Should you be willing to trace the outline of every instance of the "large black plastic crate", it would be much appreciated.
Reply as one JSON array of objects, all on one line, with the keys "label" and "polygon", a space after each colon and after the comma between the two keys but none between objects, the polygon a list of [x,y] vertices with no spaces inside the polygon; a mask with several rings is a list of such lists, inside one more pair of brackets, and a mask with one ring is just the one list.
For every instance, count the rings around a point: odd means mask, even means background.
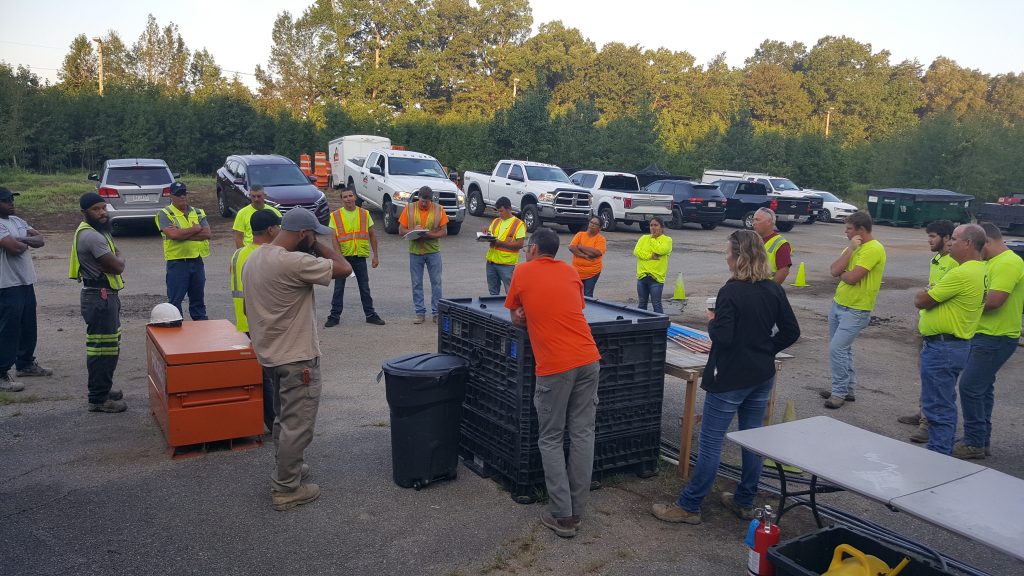
[{"label": "large black plastic crate", "polygon": [[866,554],[876,556],[887,564],[891,570],[905,557],[910,560],[907,566],[900,572],[900,576],[928,576],[951,575],[955,572],[939,570],[938,564],[898,545],[881,541],[878,537],[869,535],[845,526],[833,526],[784,542],[768,549],[769,561],[774,565],[776,576],[816,576],[827,571],[834,555],[835,548],[841,544],[848,544]]}]

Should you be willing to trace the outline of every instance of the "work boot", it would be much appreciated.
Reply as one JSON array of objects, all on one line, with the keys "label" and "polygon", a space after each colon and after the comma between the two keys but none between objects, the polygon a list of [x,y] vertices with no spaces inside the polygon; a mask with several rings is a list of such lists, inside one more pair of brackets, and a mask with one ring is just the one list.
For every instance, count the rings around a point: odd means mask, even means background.
[{"label": "work boot", "polygon": [[325,328],[329,328],[338,325],[340,322],[340,318],[333,316],[329,316],[326,321],[324,325]]},{"label": "work boot", "polygon": [[118,401],[123,399],[123,392],[119,390],[111,390],[108,394],[108,399]]},{"label": "work boot", "polygon": [[[824,399],[829,399],[833,395],[831,389],[819,389],[818,392],[820,397]],[[852,394],[848,393],[842,398],[846,402],[854,402],[856,397]]]},{"label": "work boot", "polygon": [[379,315],[375,314],[366,318],[366,322],[370,324],[379,325],[385,325],[385,322]]},{"label": "work boot", "polygon": [[413,324],[423,324],[425,321],[425,315],[423,314],[417,314],[415,320],[414,318]]},{"label": "work boot", "polygon": [[96,403],[89,403],[88,412],[119,413],[127,410],[127,404],[122,400],[115,400],[108,398],[108,400],[102,403],[94,404]]},{"label": "work boot", "polygon": [[971,446],[962,443],[955,446],[952,451],[952,455],[956,458],[967,460],[972,459],[983,459],[987,456],[985,448]]},{"label": "work boot", "polygon": [[672,523],[684,523],[694,525],[702,524],[701,512],[692,513],[681,508],[674,502],[669,504],[654,504],[651,510],[652,514],[660,520]]},{"label": "work boot", "polygon": [[923,417],[919,409],[919,411],[911,415],[910,414],[897,417],[897,420],[899,423],[918,426]]},{"label": "work boot", "polygon": [[739,518],[743,520],[752,520],[755,516],[754,507],[742,507],[737,504],[734,499],[734,494],[730,492],[723,492],[721,495],[721,504]]},{"label": "work boot", "polygon": [[320,489],[318,485],[314,484],[301,484],[297,489],[289,492],[273,491],[272,496],[273,508],[277,511],[285,511],[298,506],[309,503],[317,499],[320,495]]},{"label": "work boot", "polygon": [[552,515],[550,511],[545,509],[541,514],[540,519],[542,524],[555,532],[556,535],[563,538],[573,538],[576,534],[576,527],[571,517],[561,518],[557,518]]},{"label": "work boot", "polygon": [[12,378],[9,373],[0,375],[0,392],[19,392],[24,390],[24,385]]},{"label": "work boot", "polygon": [[16,375],[20,377],[42,377],[51,376],[53,372],[51,370],[41,366],[36,362],[34,362],[26,368],[16,370]]},{"label": "work boot", "polygon": [[829,409],[837,409],[842,407],[846,402],[843,397],[839,396],[832,395],[824,402],[824,406]]},{"label": "work boot", "polygon": [[577,530],[579,530],[582,524],[582,520],[580,515],[574,515],[570,517],[570,518],[573,524],[573,527]]},{"label": "work boot", "polygon": [[929,425],[926,419],[922,418],[917,429],[912,433],[909,439],[915,443],[923,444],[928,442],[928,433]]}]

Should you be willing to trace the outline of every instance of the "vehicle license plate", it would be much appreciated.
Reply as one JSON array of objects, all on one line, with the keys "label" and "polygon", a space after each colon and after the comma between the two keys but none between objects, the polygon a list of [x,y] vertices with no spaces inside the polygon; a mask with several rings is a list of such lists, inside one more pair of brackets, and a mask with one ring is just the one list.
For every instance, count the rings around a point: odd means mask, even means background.
[{"label": "vehicle license plate", "polygon": [[149,196],[145,194],[129,194],[125,196],[125,198],[127,203],[136,203],[145,202],[149,201]]},{"label": "vehicle license plate", "polygon": [[709,202],[708,201],[707,206],[713,208],[717,207],[717,203],[715,202]]}]

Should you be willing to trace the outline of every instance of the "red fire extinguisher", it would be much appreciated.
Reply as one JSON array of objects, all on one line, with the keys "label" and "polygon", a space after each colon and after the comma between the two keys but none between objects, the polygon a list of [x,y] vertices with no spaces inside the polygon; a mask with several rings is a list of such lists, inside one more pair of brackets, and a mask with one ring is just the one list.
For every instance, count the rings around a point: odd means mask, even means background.
[{"label": "red fire extinguisher", "polygon": [[769,560],[767,554],[768,548],[780,542],[779,526],[773,523],[773,514],[771,506],[767,505],[762,509],[758,508],[756,512],[757,517],[751,522],[746,539],[748,550],[747,576],[774,576],[774,567]]}]

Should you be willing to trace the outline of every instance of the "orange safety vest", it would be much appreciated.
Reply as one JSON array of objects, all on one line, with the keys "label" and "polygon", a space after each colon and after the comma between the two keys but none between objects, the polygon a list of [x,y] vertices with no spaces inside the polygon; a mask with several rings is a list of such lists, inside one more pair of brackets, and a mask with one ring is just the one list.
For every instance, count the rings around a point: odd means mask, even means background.
[{"label": "orange safety vest", "polygon": [[[418,206],[418,202],[409,202],[404,209],[408,211],[408,216],[407,220],[410,224],[409,230],[420,229],[432,230],[436,222],[440,222],[441,218],[441,207],[436,203],[432,203],[433,211],[428,211],[426,217],[417,226],[416,217],[420,212]],[[429,239],[411,240],[409,246],[410,253],[421,255],[432,253],[440,252],[440,238]]]},{"label": "orange safety vest", "polygon": [[[515,265],[518,260],[518,250],[504,248],[492,247],[488,249],[487,257],[487,261],[497,264],[504,265]],[[503,237],[499,237],[500,228],[503,221],[499,218],[493,219],[489,227],[489,233],[500,241],[505,242],[515,238],[519,228],[523,223],[519,218],[511,217],[512,223],[508,227]]]},{"label": "orange safety vest", "polygon": [[365,257],[369,255],[369,236],[367,222],[367,210],[357,207],[356,210],[359,216],[357,229],[346,230],[344,226],[344,218],[341,211],[345,208],[340,208],[332,212],[331,216],[334,226],[336,240],[340,251],[343,256],[360,256]]}]

